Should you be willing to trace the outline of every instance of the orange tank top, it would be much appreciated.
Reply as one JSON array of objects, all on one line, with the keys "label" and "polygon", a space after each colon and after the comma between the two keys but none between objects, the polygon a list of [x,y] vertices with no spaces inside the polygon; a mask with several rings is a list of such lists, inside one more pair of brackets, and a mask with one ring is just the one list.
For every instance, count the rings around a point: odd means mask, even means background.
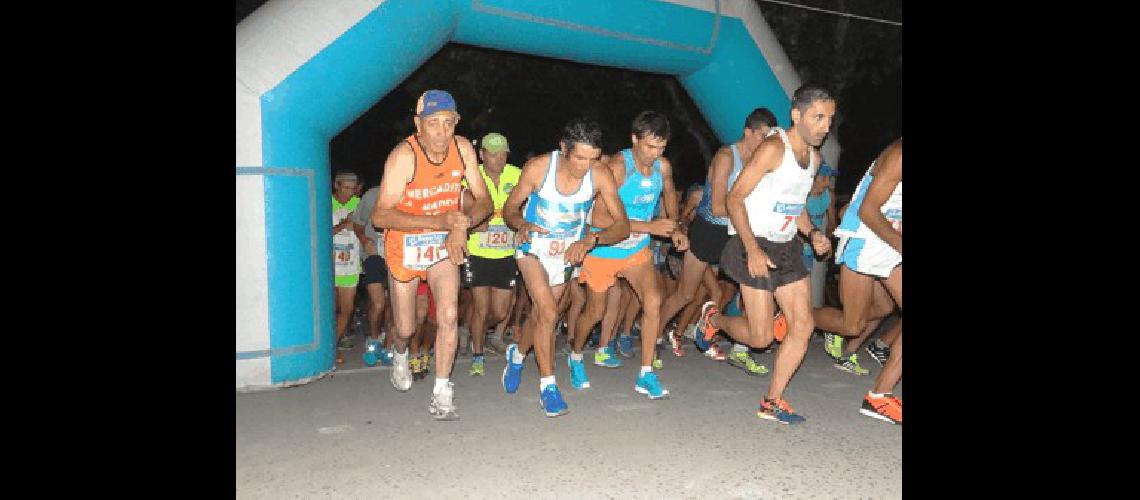
[{"label": "orange tank top", "polygon": [[448,212],[460,210],[464,167],[455,138],[449,146],[444,160],[437,164],[430,161],[416,137],[412,135],[405,139],[414,151],[415,163],[413,179],[407,185],[400,201],[397,205],[397,210],[414,215],[437,215]]}]

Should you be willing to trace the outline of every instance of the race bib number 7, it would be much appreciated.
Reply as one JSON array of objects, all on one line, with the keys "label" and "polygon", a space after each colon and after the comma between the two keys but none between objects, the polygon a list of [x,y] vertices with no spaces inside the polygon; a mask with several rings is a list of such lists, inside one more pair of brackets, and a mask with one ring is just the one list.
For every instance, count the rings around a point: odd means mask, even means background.
[{"label": "race bib number 7", "polygon": [[444,245],[447,236],[447,232],[433,232],[431,233],[410,234],[404,236],[403,255],[403,266],[410,270],[425,270],[436,263],[448,258],[448,253]]}]

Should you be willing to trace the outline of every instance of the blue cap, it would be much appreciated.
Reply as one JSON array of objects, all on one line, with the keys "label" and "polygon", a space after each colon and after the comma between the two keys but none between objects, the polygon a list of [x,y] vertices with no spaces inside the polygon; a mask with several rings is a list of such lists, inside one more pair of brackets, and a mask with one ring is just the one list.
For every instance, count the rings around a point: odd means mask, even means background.
[{"label": "blue cap", "polygon": [[837,176],[839,175],[839,171],[831,166],[825,162],[823,162],[818,172],[819,175],[824,175]]},{"label": "blue cap", "polygon": [[417,102],[416,109],[416,116],[421,117],[426,116],[441,111],[449,110],[457,113],[456,103],[452,96],[446,91],[440,90],[429,90],[421,95]]}]

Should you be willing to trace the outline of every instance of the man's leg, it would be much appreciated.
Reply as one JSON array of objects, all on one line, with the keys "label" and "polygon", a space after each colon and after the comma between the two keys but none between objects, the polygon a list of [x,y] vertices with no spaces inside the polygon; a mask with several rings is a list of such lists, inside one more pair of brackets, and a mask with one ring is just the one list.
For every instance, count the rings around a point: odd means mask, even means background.
[{"label": "man's leg", "polygon": [[621,285],[620,281],[606,291],[605,295],[606,299],[605,307],[601,321],[601,327],[598,348],[609,346],[611,341],[615,338],[616,329],[622,318],[625,311],[631,301],[632,292],[626,292]]},{"label": "man's leg", "polygon": [[[682,271],[676,291],[663,301],[660,316],[662,323],[667,323],[679,312],[694,300],[697,290],[702,282],[705,271],[709,266],[695,257],[691,251],[686,251],[683,258]],[[679,323],[678,327],[683,329],[688,325]]]},{"label": "man's leg", "polygon": [[446,260],[433,265],[427,272],[427,280],[434,299],[436,311],[436,369],[437,387],[441,378],[445,382],[449,379],[456,353],[457,343],[457,326],[459,284],[460,286],[458,267]]},{"label": "man's leg", "polygon": [[841,310],[831,307],[821,307],[813,311],[813,319],[820,329],[829,332],[833,332],[844,337],[858,337],[866,327],[871,306],[873,301],[874,277],[855,272],[843,264],[840,269],[839,291],[843,309]]},{"label": "man's leg", "polygon": [[523,334],[518,347],[519,354],[524,357],[527,350],[533,347],[540,377],[546,378],[554,376],[551,358],[555,317],[555,305],[565,288],[564,284],[556,286],[552,289],[549,285],[548,275],[540,262],[534,256],[528,256],[518,260],[519,269],[524,279],[529,285],[527,289],[534,304],[531,315],[527,318],[522,328]]},{"label": "man's leg", "polygon": [[[657,399],[667,397],[670,392],[661,386],[653,370],[653,365],[656,341],[662,330],[661,325],[661,316],[656,314],[647,314],[642,317],[641,351],[641,364],[635,388],[637,392],[648,395],[650,399]],[[663,294],[658,275],[650,259],[621,271],[621,275],[628,281],[647,311],[660,311],[663,300]]]},{"label": "man's leg", "polygon": [[814,325],[811,303],[810,286],[807,276],[799,280],[777,288],[773,295],[788,321],[788,332],[777,351],[772,378],[767,397],[771,400],[782,399],[783,392],[791,378],[802,362]]},{"label": "man's leg", "polygon": [[847,338],[844,349],[845,354],[851,354],[857,352],[858,348],[862,346],[865,341],[894,310],[895,304],[893,300],[880,281],[875,280],[873,287],[873,296],[871,305],[868,315],[868,320],[867,325],[857,338]]},{"label": "man's leg", "polygon": [[472,302],[470,327],[472,338],[472,352],[473,356],[482,356],[487,324],[498,321],[492,316],[491,305],[491,292],[492,288],[488,286],[471,287]]},{"label": "man's leg", "polygon": [[[899,334],[891,345],[890,356],[876,380],[874,390],[879,393],[891,391],[902,375],[902,343],[901,324],[901,318],[898,322]],[[903,306],[902,297],[902,264],[894,268],[886,279],[882,280],[883,284],[901,310]]]},{"label": "man's leg", "polygon": [[586,300],[586,296],[583,285],[579,282],[577,278],[573,278],[567,283],[568,291],[570,298],[570,305],[567,314],[567,327],[568,337],[567,342],[571,345],[575,344],[577,321],[585,305]]},{"label": "man's leg", "polygon": [[336,344],[335,353],[336,363],[340,364],[344,362],[343,356],[339,348],[340,343],[346,332],[348,324],[353,312],[356,293],[358,289],[355,286],[351,287],[335,287],[336,301]]}]

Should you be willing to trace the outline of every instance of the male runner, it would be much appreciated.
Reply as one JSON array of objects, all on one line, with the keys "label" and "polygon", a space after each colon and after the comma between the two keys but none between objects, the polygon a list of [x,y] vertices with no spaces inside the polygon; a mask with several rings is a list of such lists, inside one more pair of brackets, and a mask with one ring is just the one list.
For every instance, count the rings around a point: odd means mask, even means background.
[{"label": "male runner", "polygon": [[[729,240],[728,227],[729,223],[725,203],[727,194],[737,180],[744,165],[749,162],[756,148],[776,125],[776,117],[769,109],[761,107],[752,111],[745,119],[741,139],[735,143],[720,147],[709,166],[703,192],[696,210],[697,215],[689,227],[691,246],[684,256],[682,272],[677,289],[662,305],[661,318],[667,322],[692,301],[699,286],[704,282],[709,293],[711,302],[718,305],[724,304],[727,297],[722,297],[721,290],[715,278],[720,262],[720,255]],[[767,373],[767,368],[755,362],[746,347],[738,345],[728,357],[729,363],[751,374],[757,375]],[[694,340],[699,350],[716,360],[723,357],[715,343],[708,342],[700,335],[695,335]],[[682,352],[679,332],[672,332],[669,339],[675,355]],[[713,280],[707,278],[707,269],[712,269]]]},{"label": "male runner", "polygon": [[[471,288],[472,298],[470,327],[472,340],[472,363],[469,374],[473,376],[484,375],[484,357],[483,348],[488,324],[496,324],[507,316],[512,292],[519,272],[514,257],[514,234],[506,225],[502,216],[503,206],[509,194],[519,181],[522,169],[507,163],[509,144],[504,136],[493,132],[484,136],[480,143],[480,155],[484,162],[478,166],[493,203],[493,214],[489,220],[472,229],[467,242],[467,248],[470,255],[463,271],[464,286]],[[470,194],[464,191],[465,204],[469,203]]]},{"label": "male runner", "polygon": [[789,424],[805,421],[782,397],[788,382],[802,360],[813,329],[808,273],[802,259],[802,249],[795,237],[797,231],[809,237],[817,254],[830,251],[830,241],[812,223],[804,208],[819,162],[815,148],[821,144],[828,132],[836,109],[836,100],[822,87],[803,85],[793,93],[791,105],[792,126],[786,131],[780,129],[762,141],[738,177],[727,198],[727,208],[731,223],[730,234],[734,234],[722,252],[721,263],[726,274],[740,284],[746,319],[721,316],[714,304],[707,304],[698,323],[698,331],[709,341],[720,328],[736,340],[757,348],[767,347],[773,340],[773,296],[779,305],[788,324],[788,331],[778,350],[768,392],[760,404],[759,417]]},{"label": "male runner", "polygon": [[[856,337],[866,329],[868,312],[873,302],[873,288],[880,283],[901,310],[902,306],[902,137],[885,148],[867,171],[857,187],[852,201],[835,233],[840,236],[836,260],[840,266],[840,296],[844,311],[821,307],[816,313],[825,328],[847,337]],[[897,424],[902,423],[902,404],[891,392],[902,375],[902,338],[901,324],[896,327],[899,331],[890,346],[889,357],[864,400],[860,410],[862,414]]]},{"label": "male runner", "polygon": [[[572,385],[577,389],[589,388],[582,355],[587,333],[602,318],[608,289],[621,277],[627,280],[639,297],[645,311],[660,311],[663,292],[649,251],[650,235],[670,237],[679,252],[688,249],[688,241],[683,228],[678,227],[678,197],[673,183],[671,163],[662,156],[670,135],[669,122],[663,114],[651,110],[642,112],[633,120],[631,135],[632,147],[612,156],[607,165],[615,182],[621,186],[618,193],[624,206],[624,214],[614,213],[612,205],[594,208],[591,225],[607,229],[616,219],[628,217],[630,221],[630,236],[617,243],[593,249],[583,261],[580,278],[587,284],[587,301],[581,317],[577,320],[573,351],[569,358]],[[648,313],[644,318],[641,339],[641,366],[634,390],[653,399],[665,398],[669,393],[661,385],[653,369],[656,341],[661,332],[660,316]],[[607,344],[613,332],[602,330],[594,364],[613,367],[621,364]],[[665,217],[653,219],[659,201],[665,202]]]},{"label": "male runner", "polygon": [[[460,118],[454,99],[444,90],[429,90],[418,98],[414,120],[416,132],[394,147],[385,162],[379,197],[372,218],[375,225],[385,230],[385,244],[396,333],[391,381],[396,390],[407,391],[412,383],[408,362],[407,341],[414,332],[416,290],[421,280],[427,280],[436,300],[438,328],[435,385],[428,410],[436,419],[447,420],[458,418],[450,375],[456,351],[457,335],[457,299],[459,287],[458,265],[462,263],[466,252],[467,231],[473,221],[480,222],[492,212],[489,195],[478,169],[476,154],[469,140],[454,133]],[[467,179],[474,201],[467,215],[461,211],[461,179]]]},{"label": "male runner", "polygon": [[391,363],[391,354],[385,350],[381,342],[383,315],[388,299],[386,295],[388,276],[387,266],[384,260],[383,236],[375,230],[371,218],[379,193],[379,187],[373,187],[365,192],[353,217],[353,222],[364,234],[363,242],[365,258],[363,265],[364,271],[363,280],[369,299],[369,307],[367,312],[369,337],[366,341],[366,347],[362,356],[366,365],[373,366],[379,361],[386,365]]},{"label": "male runner", "polygon": [[[596,122],[576,118],[565,126],[559,149],[533,158],[526,163],[518,184],[510,194],[503,209],[504,218],[508,226],[516,230],[516,240],[519,244],[516,254],[517,263],[533,303],[532,312],[526,320],[517,344],[509,345],[506,353],[507,365],[503,372],[502,383],[507,394],[516,392],[521,381],[521,373],[527,352],[533,344],[540,377],[540,403],[547,417],[556,417],[569,411],[555,382],[552,359],[553,337],[557,303],[565,288],[571,266],[582,261],[588,251],[600,244],[612,244],[622,240],[629,234],[629,224],[614,181],[607,168],[597,162],[601,154],[601,130]],[[604,206],[618,215],[606,230],[599,232],[586,232],[586,216],[593,205],[596,195]],[[524,200],[527,206],[525,215],[520,211]]]},{"label": "male runner", "polygon": [[352,216],[361,201],[355,194],[359,183],[356,174],[351,172],[338,172],[334,178],[334,192],[332,196],[333,240],[334,259],[336,312],[336,347],[335,360],[336,364],[344,363],[341,344],[354,310],[354,306],[361,267],[361,248],[362,230],[354,226]]}]

